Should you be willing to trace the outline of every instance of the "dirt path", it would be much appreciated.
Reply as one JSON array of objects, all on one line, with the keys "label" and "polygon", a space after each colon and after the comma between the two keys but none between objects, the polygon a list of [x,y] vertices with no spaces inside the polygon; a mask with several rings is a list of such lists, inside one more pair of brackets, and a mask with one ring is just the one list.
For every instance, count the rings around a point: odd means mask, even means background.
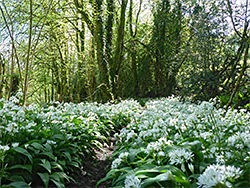
[{"label": "dirt path", "polygon": [[[114,140],[112,140],[111,145],[111,146],[103,148],[103,151],[95,151],[96,153],[96,159],[91,160],[87,160],[83,165],[83,169],[85,169],[87,173],[84,173],[78,176],[76,185],[72,183],[65,186],[68,188],[95,188],[98,181],[103,178],[106,174],[108,169],[111,162],[109,158],[110,156],[116,148],[116,146],[114,146]],[[97,187],[100,188],[107,188],[109,187],[106,182],[104,182]]]}]

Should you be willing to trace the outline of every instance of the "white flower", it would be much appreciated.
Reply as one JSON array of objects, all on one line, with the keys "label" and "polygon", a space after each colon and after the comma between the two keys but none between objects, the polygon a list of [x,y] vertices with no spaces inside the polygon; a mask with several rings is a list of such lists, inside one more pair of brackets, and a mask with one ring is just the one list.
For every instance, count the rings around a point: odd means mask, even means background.
[{"label": "white flower", "polygon": [[225,164],[225,160],[223,155],[217,155],[216,160],[217,163],[220,164]]},{"label": "white flower", "polygon": [[165,153],[162,151],[161,150],[158,154],[158,156],[165,156]]},{"label": "white flower", "polygon": [[192,159],[194,155],[192,152],[185,150],[187,149],[181,148],[179,149],[174,150],[170,152],[169,151],[170,163],[171,164],[183,164],[183,163],[188,161],[192,161],[194,159]]},{"label": "white flower", "polygon": [[235,168],[234,166],[228,166],[226,167],[225,165],[219,166],[221,165],[211,165],[207,167],[207,168],[198,178],[198,182],[196,183],[200,186],[198,187],[209,188],[215,186],[220,183],[221,184],[227,184],[227,178],[232,178],[234,179],[239,178],[242,172],[239,168]]},{"label": "white flower", "polygon": [[188,167],[193,174],[194,172],[194,167],[192,163],[190,163],[189,162]]},{"label": "white flower", "polygon": [[12,147],[18,147],[19,145],[19,143],[12,143]]},{"label": "white flower", "polygon": [[197,184],[201,187],[206,188],[210,188],[217,185],[219,183],[223,180],[221,175],[220,176],[220,172],[212,168],[207,168],[203,174],[198,177],[198,182]]},{"label": "white flower", "polygon": [[140,188],[141,186],[141,181],[137,176],[136,178],[135,174],[131,174],[133,175],[128,175],[126,178],[124,184],[125,182],[125,187],[123,188]]},{"label": "white flower", "polygon": [[56,142],[51,140],[47,140],[47,144],[52,145],[56,145]]},{"label": "white flower", "polygon": [[115,169],[118,168],[122,161],[122,159],[118,158],[116,159],[112,162],[111,169]]},{"label": "white flower", "polygon": [[1,146],[0,144],[0,150],[7,151],[11,148],[7,145],[5,146]]},{"label": "white flower", "polygon": [[130,155],[129,154],[128,152],[123,152],[125,153],[121,153],[119,156],[120,159],[128,159],[126,158]]}]

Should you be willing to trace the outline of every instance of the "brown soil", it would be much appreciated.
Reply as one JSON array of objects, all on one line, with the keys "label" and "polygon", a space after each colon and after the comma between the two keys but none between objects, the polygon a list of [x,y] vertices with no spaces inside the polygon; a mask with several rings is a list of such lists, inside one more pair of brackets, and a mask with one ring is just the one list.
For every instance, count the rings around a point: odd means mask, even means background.
[{"label": "brown soil", "polygon": [[[100,151],[95,150],[96,156],[96,158],[91,160],[91,159],[86,160],[86,161],[83,165],[83,169],[87,170],[84,172],[76,178],[77,183],[71,183],[65,186],[68,188],[96,188],[96,185],[98,181],[106,176],[106,174],[111,162],[110,156],[116,148],[114,145],[115,140],[113,138],[110,146],[105,147]],[[108,182],[103,182],[97,187],[100,188],[109,188]]]}]

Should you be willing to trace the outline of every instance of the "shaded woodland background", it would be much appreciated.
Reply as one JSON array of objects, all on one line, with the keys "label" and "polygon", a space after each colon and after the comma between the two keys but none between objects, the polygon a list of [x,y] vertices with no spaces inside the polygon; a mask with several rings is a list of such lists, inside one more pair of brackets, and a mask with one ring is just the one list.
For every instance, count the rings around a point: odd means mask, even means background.
[{"label": "shaded woodland background", "polygon": [[41,104],[56,100],[63,102],[72,102],[93,101],[104,102],[115,99],[157,97],[176,95],[191,99],[192,101],[205,100],[218,96],[224,105],[246,105],[250,103],[248,97],[250,93],[249,76],[249,20],[250,13],[248,0],[219,0],[213,1],[203,0],[49,0],[3,0],[0,4],[0,23],[1,27],[0,38],[0,98],[8,99],[20,89],[23,93],[23,105],[35,102]]}]

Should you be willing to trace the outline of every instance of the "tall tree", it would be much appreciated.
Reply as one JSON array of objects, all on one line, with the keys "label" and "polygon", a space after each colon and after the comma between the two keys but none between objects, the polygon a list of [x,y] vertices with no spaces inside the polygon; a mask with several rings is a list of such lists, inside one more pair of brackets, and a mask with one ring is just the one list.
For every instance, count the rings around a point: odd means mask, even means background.
[{"label": "tall tree", "polygon": [[117,87],[118,89],[118,82],[120,69],[122,62],[122,58],[124,42],[125,17],[128,0],[122,0],[120,16],[119,24],[117,30],[116,47],[115,49],[114,60],[113,60],[111,65],[110,66],[110,74],[112,85],[112,92],[116,98],[118,93]]}]

